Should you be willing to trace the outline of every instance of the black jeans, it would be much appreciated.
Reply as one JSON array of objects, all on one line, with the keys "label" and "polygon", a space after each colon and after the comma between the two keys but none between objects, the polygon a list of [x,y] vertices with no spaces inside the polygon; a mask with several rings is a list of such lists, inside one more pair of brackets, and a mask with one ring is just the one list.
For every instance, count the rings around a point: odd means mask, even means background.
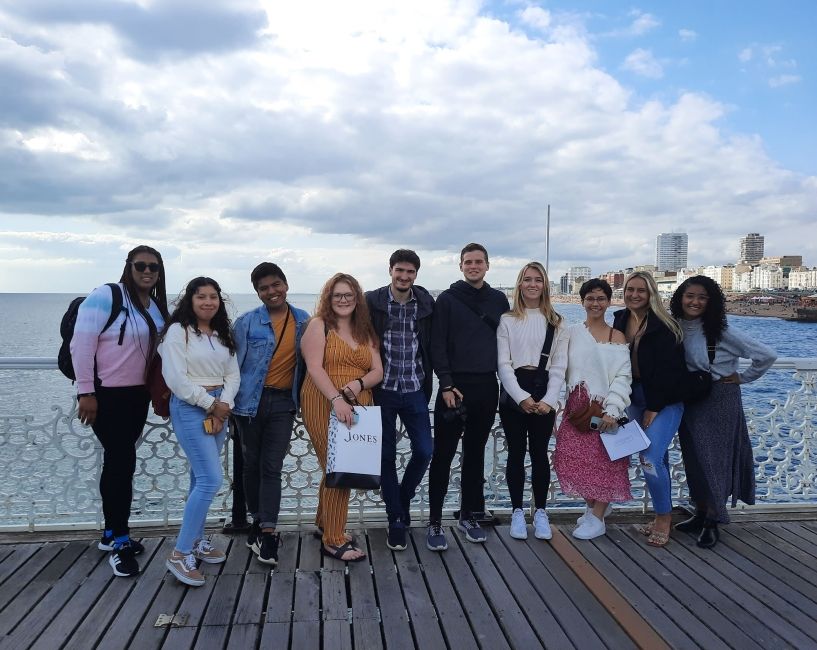
[{"label": "black jeans", "polygon": [[106,530],[111,530],[115,537],[129,534],[128,522],[132,501],[132,485],[136,462],[136,443],[142,433],[147,418],[150,396],[144,385],[130,387],[96,387],[98,409],[93,431],[103,447],[103,463],[100,479],[100,491]]},{"label": "black jeans", "polygon": [[244,461],[244,484],[247,506],[255,521],[263,528],[273,528],[277,526],[281,499],[281,477],[284,460],[288,451],[292,432],[295,408],[290,389],[282,390],[264,387],[255,417],[234,416],[238,426]]},{"label": "black jeans", "polygon": [[454,375],[454,384],[462,394],[467,413],[465,423],[459,416],[448,422],[442,415],[447,410],[441,394],[437,394],[434,412],[434,447],[429,473],[429,498],[430,520],[439,522],[449,482],[451,466],[461,436],[462,438],[461,489],[461,518],[471,513],[485,511],[483,490],[485,447],[495,420],[498,395],[498,387],[495,374],[480,375]]},{"label": "black jeans", "polygon": [[547,452],[555,421],[555,410],[545,415],[528,414],[518,411],[511,407],[500,405],[499,412],[507,445],[506,478],[511,498],[512,509],[523,508],[523,493],[525,481],[525,471],[524,462],[526,450],[530,452],[531,462],[533,497],[537,508],[545,508],[550,482],[550,467]]}]

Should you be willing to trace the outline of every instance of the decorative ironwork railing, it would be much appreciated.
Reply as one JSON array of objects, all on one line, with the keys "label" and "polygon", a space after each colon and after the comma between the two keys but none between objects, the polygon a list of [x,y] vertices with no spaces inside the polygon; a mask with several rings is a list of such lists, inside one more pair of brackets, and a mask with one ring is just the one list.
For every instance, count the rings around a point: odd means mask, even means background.
[{"label": "decorative ironwork railing", "polygon": [[[0,530],[29,530],[55,528],[101,528],[102,520],[98,481],[102,450],[93,433],[76,419],[76,399],[68,408],[52,405],[50,417],[41,418],[36,415],[0,415]],[[817,450],[814,437],[817,430],[817,358],[790,358],[778,360],[773,368],[793,379],[791,390],[782,391],[786,398],[766,400],[766,405],[747,408],[747,418],[757,466],[757,497],[759,504],[790,503],[817,505]],[[173,524],[181,519],[188,483],[187,461],[173,437],[170,422],[150,418],[139,446],[131,523],[136,526]],[[284,470],[281,523],[312,522],[321,472],[302,422],[298,418]],[[486,507],[501,511],[510,507],[505,478],[505,442],[499,422],[494,427],[486,450]],[[385,517],[378,492],[353,492],[348,519],[353,523],[376,520]],[[231,448],[230,444],[224,457],[225,481],[209,513],[213,519],[229,517],[231,502]],[[0,360],[0,370],[56,370],[55,358],[4,358]],[[676,441],[670,451],[674,500],[687,499],[684,471]],[[621,506],[646,511],[649,502],[637,462],[631,465],[634,500]],[[554,473],[548,508],[579,506],[576,500],[562,494]],[[456,509],[460,476],[459,454],[453,462],[447,508]],[[418,520],[425,515],[427,506],[427,476],[412,506]],[[405,435],[398,444],[398,472],[405,466],[410,449]]]}]

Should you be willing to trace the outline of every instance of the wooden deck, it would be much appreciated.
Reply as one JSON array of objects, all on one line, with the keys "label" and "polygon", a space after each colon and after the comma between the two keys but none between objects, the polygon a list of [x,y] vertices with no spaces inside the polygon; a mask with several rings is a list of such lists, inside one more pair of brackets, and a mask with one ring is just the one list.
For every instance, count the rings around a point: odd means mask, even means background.
[{"label": "wooden deck", "polygon": [[[166,572],[164,562],[173,545],[173,537],[146,537],[139,578],[114,578],[104,555],[90,539],[0,544],[0,648],[171,648],[328,648],[415,648],[428,649],[575,648],[817,648],[817,525],[806,520],[735,523],[723,529],[721,543],[712,551],[697,549],[691,536],[676,533],[666,549],[650,549],[631,523],[609,524],[607,536],[586,543],[572,539],[569,525],[557,525],[552,542],[511,540],[507,526],[497,526],[485,545],[468,544],[453,528],[448,530],[450,550],[441,554],[426,550],[423,528],[413,528],[409,550],[394,554],[386,548],[383,528],[356,532],[368,545],[369,560],[349,565],[319,556],[319,544],[308,531],[284,533],[279,566],[274,572],[252,559],[242,537],[213,536],[214,542],[229,553],[226,564],[204,566],[208,584],[201,588],[185,588]],[[174,616],[172,625],[155,626],[162,614]]]}]

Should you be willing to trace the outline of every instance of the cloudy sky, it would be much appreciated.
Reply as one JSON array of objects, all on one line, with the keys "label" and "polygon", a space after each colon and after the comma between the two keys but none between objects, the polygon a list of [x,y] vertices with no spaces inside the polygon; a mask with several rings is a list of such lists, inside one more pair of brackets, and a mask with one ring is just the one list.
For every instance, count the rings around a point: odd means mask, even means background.
[{"label": "cloudy sky", "polygon": [[675,230],[689,233],[690,264],[734,262],[740,235],[755,231],[765,234],[767,254],[802,254],[809,265],[817,265],[817,85],[816,4],[812,0],[630,3],[611,0],[560,2],[399,1],[147,0],[0,0],[0,291],[81,292],[118,277],[127,249],[148,242],[164,253],[171,293],[196,274],[212,275],[231,292],[250,292],[249,269],[262,260],[278,261],[288,274],[292,291],[313,292],[336,270],[351,272],[369,289],[386,283],[387,256],[397,247],[413,247],[422,255],[421,284],[442,288],[457,278],[458,250],[470,240],[483,242],[491,252],[490,282],[508,284],[526,259],[546,259],[546,205],[552,206],[549,270],[556,277],[572,265],[589,265],[595,273],[653,261],[655,235]]}]

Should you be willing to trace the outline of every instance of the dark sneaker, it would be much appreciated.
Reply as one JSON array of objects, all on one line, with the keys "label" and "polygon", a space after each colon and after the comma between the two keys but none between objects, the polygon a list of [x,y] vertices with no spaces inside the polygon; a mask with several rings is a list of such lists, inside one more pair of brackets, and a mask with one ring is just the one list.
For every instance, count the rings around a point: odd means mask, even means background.
[{"label": "dark sneaker", "polygon": [[259,562],[274,566],[278,564],[278,548],[280,544],[280,534],[276,533],[261,533],[259,539],[253,547],[253,551],[256,555]]},{"label": "dark sneaker", "polygon": [[137,575],[140,571],[139,566],[134,556],[135,555],[131,542],[126,542],[118,548],[115,548],[111,553],[108,561],[113,570],[114,575],[120,577],[128,577]]},{"label": "dark sneaker", "polygon": [[459,520],[458,527],[465,535],[465,537],[469,542],[476,543],[484,543],[487,536],[485,531],[481,527],[473,515]]},{"label": "dark sneaker", "polygon": [[397,521],[389,525],[387,533],[387,547],[392,550],[397,551],[402,551],[407,548],[406,527],[402,521]]},{"label": "dark sneaker", "polygon": [[246,544],[247,548],[254,549],[254,547],[258,542],[261,535],[261,531],[260,522],[253,522],[247,537]]},{"label": "dark sneaker", "polygon": [[[103,534],[97,546],[100,551],[113,551],[115,542],[113,535],[107,536]],[[134,555],[138,555],[144,552],[144,546],[137,541],[131,539],[129,542],[133,551]]]},{"label": "dark sneaker", "polygon": [[442,551],[447,550],[448,546],[445,534],[440,523],[441,522],[429,522],[427,532],[427,537],[426,544],[428,549],[434,551]]}]

